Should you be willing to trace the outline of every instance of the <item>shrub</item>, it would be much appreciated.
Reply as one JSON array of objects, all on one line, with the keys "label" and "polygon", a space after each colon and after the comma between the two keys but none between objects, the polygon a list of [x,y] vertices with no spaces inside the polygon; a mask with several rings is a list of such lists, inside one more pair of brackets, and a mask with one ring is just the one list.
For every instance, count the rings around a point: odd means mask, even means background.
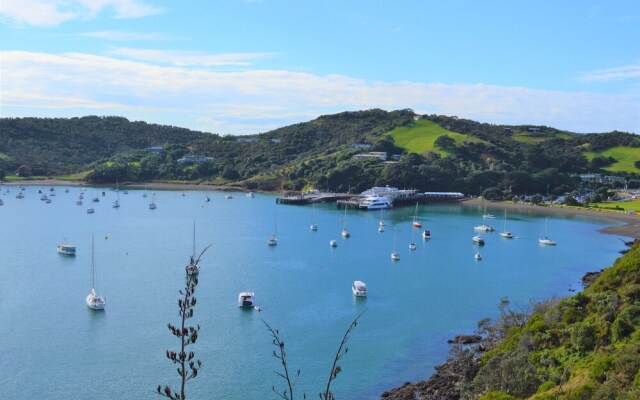
[{"label": "shrub", "polygon": [[595,328],[590,324],[586,323],[582,323],[574,326],[571,330],[571,343],[578,351],[582,353],[593,350],[595,346]]},{"label": "shrub", "polygon": [[506,393],[502,392],[488,392],[481,396],[478,400],[514,400],[516,399],[512,396]]},{"label": "shrub", "polygon": [[588,384],[578,387],[567,394],[567,400],[592,400],[595,391],[595,387],[591,384]]},{"label": "shrub", "polygon": [[542,393],[548,391],[548,390],[557,386],[555,382],[551,381],[547,381],[540,385],[537,390],[536,393]]},{"label": "shrub", "polygon": [[599,383],[603,383],[606,379],[606,374],[611,368],[613,361],[613,356],[607,355],[607,356],[598,357],[594,361],[589,373],[591,378],[599,382]]}]

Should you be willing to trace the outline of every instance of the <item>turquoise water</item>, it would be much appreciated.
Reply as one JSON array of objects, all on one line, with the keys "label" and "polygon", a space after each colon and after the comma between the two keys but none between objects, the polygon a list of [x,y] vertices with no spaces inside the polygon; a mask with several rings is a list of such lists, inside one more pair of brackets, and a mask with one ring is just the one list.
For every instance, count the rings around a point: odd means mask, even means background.
[{"label": "turquoise water", "polygon": [[[192,251],[192,228],[196,221],[196,250],[214,243],[202,260],[193,324],[201,324],[200,338],[193,349],[203,365],[198,377],[187,384],[189,398],[260,399],[277,397],[270,388],[284,389],[284,382],[273,373],[279,368],[263,319],[282,332],[291,369],[302,370],[295,391],[313,397],[324,388],[334,354],[345,330],[356,315],[367,309],[348,342],[349,352],[341,361],[342,371],[331,388],[340,399],[371,399],[404,382],[426,378],[447,355],[446,339],[460,333],[471,332],[480,318],[497,315],[497,305],[503,296],[519,302],[571,294],[583,274],[612,264],[622,246],[617,236],[596,233],[609,221],[584,218],[549,218],[547,230],[558,246],[541,247],[536,240],[546,229],[543,215],[510,213],[506,226],[519,239],[507,240],[498,235],[504,220],[481,220],[482,209],[456,205],[421,205],[418,214],[424,226],[432,231],[432,239],[425,242],[411,225],[414,207],[400,208],[385,213],[386,231],[378,233],[379,212],[349,211],[346,221],[352,238],[340,237],[345,212],[330,204],[312,207],[276,205],[275,196],[234,194],[229,200],[220,192],[208,192],[213,201],[205,203],[205,192],[156,191],[157,210],[149,210],[142,191],[120,192],[120,209],[110,207],[117,194],[109,189],[98,204],[90,201],[104,189],[87,189],[83,207],[75,204],[80,188],[58,189],[50,205],[39,200],[38,187],[27,187],[24,200],[15,199],[16,188],[2,189],[0,259],[0,390],[6,398],[33,399],[101,398],[153,398],[157,384],[179,386],[174,366],[165,357],[165,349],[177,349],[177,342],[166,328],[167,322],[178,323],[177,293],[184,285],[184,267]],[[99,292],[108,298],[105,312],[88,310],[84,300],[90,288],[91,234],[96,236],[95,254]],[[473,226],[490,221],[497,231],[486,235],[482,261],[474,261]],[[238,292],[252,289],[263,312],[243,311],[236,306]],[[365,281],[370,293],[366,299],[355,299],[349,290],[353,280]],[[76,258],[57,255],[55,245],[65,240],[78,246]],[[269,248],[266,240],[276,230],[279,245]],[[402,260],[391,261],[394,239]],[[414,252],[407,249],[413,233],[418,247]],[[97,209],[94,215],[84,211],[90,203]],[[312,214],[319,230],[309,230]],[[329,240],[338,239],[338,247],[330,249]]]}]

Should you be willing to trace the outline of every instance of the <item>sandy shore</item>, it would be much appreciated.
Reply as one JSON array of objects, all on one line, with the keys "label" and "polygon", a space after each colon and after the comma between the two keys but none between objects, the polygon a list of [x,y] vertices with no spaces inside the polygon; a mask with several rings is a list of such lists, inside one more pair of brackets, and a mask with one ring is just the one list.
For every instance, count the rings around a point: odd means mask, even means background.
[{"label": "sandy shore", "polygon": [[[613,221],[622,223],[600,229],[600,232],[640,239],[640,215],[629,215],[622,211],[614,211],[558,206],[539,206],[528,204],[518,204],[506,202],[493,202],[476,199],[469,199],[459,203],[465,207],[472,207],[483,210],[486,203],[487,210],[499,216],[503,210],[515,210],[520,213],[534,215],[562,215],[571,217],[584,216],[600,219],[607,224]],[[126,188],[161,190],[206,190],[229,191],[248,191],[244,188],[227,186],[187,183],[171,183],[152,182],[148,183],[123,183],[121,187]],[[48,179],[42,180],[7,181],[2,185],[49,186],[96,186],[83,181],[73,181]],[[101,186],[113,187],[113,184]]]},{"label": "sandy shore", "polygon": [[603,220],[603,222],[608,223],[612,221],[621,222],[625,224],[606,227],[599,230],[600,232],[630,237],[640,240],[640,215],[634,214],[628,214],[622,211],[613,211],[571,207],[561,206],[539,206],[528,204],[518,204],[506,202],[491,202],[474,199],[462,201],[463,206],[472,207],[476,208],[481,212],[486,204],[488,212],[491,212],[499,218],[504,209],[511,210],[515,210],[520,213],[534,215],[562,215],[570,217],[586,216]]}]

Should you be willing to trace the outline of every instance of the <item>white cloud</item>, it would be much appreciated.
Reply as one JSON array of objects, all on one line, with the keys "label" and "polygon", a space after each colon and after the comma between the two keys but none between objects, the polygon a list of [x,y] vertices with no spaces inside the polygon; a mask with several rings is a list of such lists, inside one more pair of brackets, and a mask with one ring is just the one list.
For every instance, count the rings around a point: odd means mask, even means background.
[{"label": "white cloud", "polygon": [[91,32],[86,32],[73,35],[74,37],[89,38],[114,41],[157,41],[170,39],[167,35],[160,33],[145,33],[121,31],[95,31]]},{"label": "white cloud", "polygon": [[[282,70],[253,70],[222,72],[202,68],[154,65],[149,63],[80,53],[70,53],[57,55],[31,52],[1,51],[0,107],[4,116],[32,116],[51,115],[53,109],[60,109],[60,116],[69,115],[74,109],[77,114],[120,115],[130,118],[225,133],[253,133],[312,119],[320,115],[348,110],[380,108],[389,110],[411,108],[420,113],[455,115],[484,122],[512,124],[541,124],[579,132],[622,130],[640,132],[640,97],[632,95],[608,95],[584,92],[565,92],[481,84],[469,85],[402,81],[398,82],[369,81],[341,75],[320,75]],[[189,65],[197,64],[193,59]]]},{"label": "white cloud", "polygon": [[627,79],[636,78],[640,78],[640,62],[625,66],[591,71],[583,73],[578,76],[579,80],[588,82],[597,81],[606,81]]},{"label": "white cloud", "polygon": [[208,67],[225,66],[246,66],[251,65],[252,60],[269,57],[277,54],[275,53],[235,53],[208,55],[197,52],[177,50],[134,49],[130,48],[114,48],[108,52],[113,55],[119,55],[128,58],[141,61],[179,66],[183,67],[188,66],[204,66]]},{"label": "white cloud", "polygon": [[104,10],[112,10],[114,18],[136,18],[158,14],[163,9],[148,4],[141,0],[1,0],[0,5],[0,14],[12,20],[29,25],[43,27],[55,27],[64,22],[77,19],[89,19],[94,18]]}]

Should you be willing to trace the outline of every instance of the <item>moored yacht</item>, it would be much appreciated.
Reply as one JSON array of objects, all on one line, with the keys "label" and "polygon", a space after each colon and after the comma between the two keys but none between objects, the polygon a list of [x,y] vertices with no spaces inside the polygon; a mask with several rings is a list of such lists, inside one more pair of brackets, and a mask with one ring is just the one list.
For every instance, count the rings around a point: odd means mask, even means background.
[{"label": "moored yacht", "polygon": [[431,235],[430,230],[427,229],[422,232],[422,235],[423,239],[430,239],[431,237]]},{"label": "moored yacht", "polygon": [[481,236],[477,235],[472,238],[472,242],[475,244],[482,245],[486,244],[485,243],[484,239]]},{"label": "moored yacht", "polygon": [[480,231],[491,232],[495,230],[492,226],[483,224],[474,227],[474,230]]},{"label": "moored yacht", "polygon": [[63,243],[57,245],[57,251],[59,254],[75,256],[76,254],[76,248],[74,245]]},{"label": "moored yacht", "polygon": [[330,240],[330,247],[337,247],[337,241],[335,239],[331,239],[333,240]]},{"label": "moored yacht", "polygon": [[352,290],[353,294],[357,297],[366,297],[367,295],[367,288],[365,283],[357,280],[353,282],[352,286]]},{"label": "moored yacht", "polygon": [[543,245],[555,245],[557,244],[556,241],[552,240],[545,236],[539,239],[539,243]]},{"label": "moored yacht", "polygon": [[240,292],[238,298],[238,306],[244,308],[253,308],[254,306],[254,292],[250,291],[243,291],[245,292]]}]

